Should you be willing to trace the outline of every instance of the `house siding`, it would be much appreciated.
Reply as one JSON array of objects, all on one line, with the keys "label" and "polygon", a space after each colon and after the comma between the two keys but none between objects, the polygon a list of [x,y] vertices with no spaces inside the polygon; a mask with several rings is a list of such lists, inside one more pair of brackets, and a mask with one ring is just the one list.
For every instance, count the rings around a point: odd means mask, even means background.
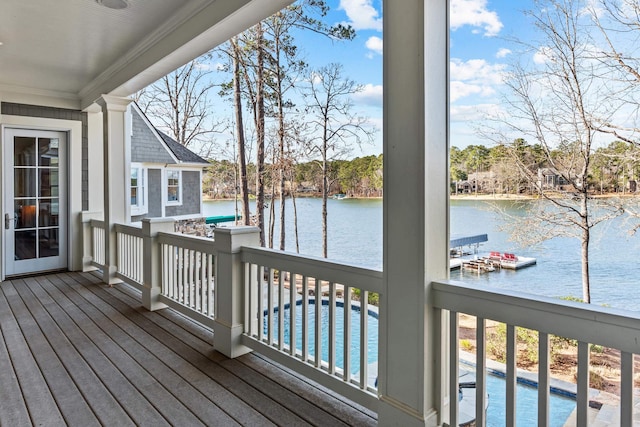
[{"label": "house siding", "polygon": [[160,196],[162,193],[162,174],[160,169],[148,169],[148,182],[149,186],[148,190],[149,198],[148,212],[147,217],[162,217],[162,201]]},{"label": "house siding", "polygon": [[182,194],[182,204],[179,206],[166,206],[166,217],[188,215],[197,215],[201,214],[200,207],[201,196],[200,191],[201,186],[200,181],[200,173],[193,171],[182,171],[182,178],[181,188]]},{"label": "house siding", "polygon": [[175,164],[175,161],[165,148],[140,115],[132,108],[132,114],[131,161],[134,162],[162,163],[167,164]]},{"label": "house siding", "polygon": [[89,201],[88,182],[88,147],[87,114],[78,110],[41,106],[15,103],[3,102],[0,105],[0,114],[5,115],[10,115],[65,120],[82,121],[82,173],[81,171],[82,207],[83,210],[88,210]]}]

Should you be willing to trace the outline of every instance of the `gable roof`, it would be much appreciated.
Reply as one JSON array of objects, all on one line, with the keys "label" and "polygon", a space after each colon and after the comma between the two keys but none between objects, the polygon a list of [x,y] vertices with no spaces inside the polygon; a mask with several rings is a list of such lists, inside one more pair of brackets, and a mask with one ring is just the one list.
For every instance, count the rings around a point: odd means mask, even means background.
[{"label": "gable roof", "polygon": [[[135,101],[130,104],[133,111],[141,118],[149,132],[153,135],[150,137],[157,141],[158,144],[163,147],[167,154],[172,160],[169,162],[177,164],[190,164],[200,166],[209,165],[209,162],[158,129],[153,124]],[[136,161],[155,161],[146,157],[144,149],[136,151],[139,157],[141,156],[145,159],[139,159]],[[148,149],[146,153],[148,154]],[[133,136],[132,143],[133,145]]]},{"label": "gable roof", "polygon": [[198,163],[209,164],[209,162],[204,159],[181,144],[177,142],[177,141],[156,128],[155,129],[158,134],[163,140],[168,148],[173,154],[179,162],[184,163]]}]

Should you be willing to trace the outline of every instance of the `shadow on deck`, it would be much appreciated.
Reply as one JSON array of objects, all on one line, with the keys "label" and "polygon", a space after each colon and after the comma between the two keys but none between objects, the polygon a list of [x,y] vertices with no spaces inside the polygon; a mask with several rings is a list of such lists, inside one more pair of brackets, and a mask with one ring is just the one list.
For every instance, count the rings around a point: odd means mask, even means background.
[{"label": "shadow on deck", "polygon": [[61,273],[0,282],[0,425],[14,426],[33,425],[118,425],[181,425],[252,425],[376,425],[376,415],[302,378],[258,355],[249,354],[236,359],[229,359],[211,349],[212,332],[169,309],[150,313],[141,307],[139,294],[125,284],[109,288],[89,273]]}]

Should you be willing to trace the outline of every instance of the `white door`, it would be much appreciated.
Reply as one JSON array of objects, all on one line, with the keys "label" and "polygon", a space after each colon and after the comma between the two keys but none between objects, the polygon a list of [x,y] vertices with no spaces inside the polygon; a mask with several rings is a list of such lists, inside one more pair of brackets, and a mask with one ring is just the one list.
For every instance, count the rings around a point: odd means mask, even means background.
[{"label": "white door", "polygon": [[5,129],[3,170],[4,174],[4,242],[5,276],[67,268],[67,244],[66,157],[67,136],[64,132],[42,131],[19,129]]}]

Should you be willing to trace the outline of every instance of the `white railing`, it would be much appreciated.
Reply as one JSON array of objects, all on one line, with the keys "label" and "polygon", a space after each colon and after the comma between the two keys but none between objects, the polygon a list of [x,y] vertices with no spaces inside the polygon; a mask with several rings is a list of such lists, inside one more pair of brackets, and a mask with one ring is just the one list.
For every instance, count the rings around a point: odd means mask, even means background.
[{"label": "white railing", "polygon": [[[143,222],[142,231],[136,227],[117,225],[117,275],[130,283],[141,284],[143,304],[151,310],[168,305],[195,320],[215,328],[214,347],[230,357],[254,350],[372,410],[377,410],[378,401],[375,383],[377,366],[368,362],[368,352],[378,353],[378,335],[369,340],[372,321],[369,315],[377,313],[377,308],[368,303],[370,295],[383,291],[382,272],[359,268],[316,258],[255,247],[258,233],[250,227],[220,231],[220,241],[165,232],[174,229],[171,220]],[[435,309],[432,320],[450,319],[449,324],[433,329],[450,331],[443,341],[450,345],[440,353],[449,355],[449,361],[439,361],[443,369],[434,376],[441,390],[458,390],[459,358],[458,325],[460,312],[476,317],[476,424],[486,425],[486,322],[490,320],[506,323],[506,425],[516,425],[516,327],[539,331],[538,426],[549,426],[550,336],[554,335],[578,341],[576,425],[587,425],[589,402],[589,353],[591,344],[619,350],[621,363],[620,425],[631,425],[633,418],[633,356],[640,353],[640,316],[605,308],[500,290],[479,289],[459,283],[440,282],[431,284],[428,301]],[[105,225],[101,220],[85,219],[85,258],[88,264],[105,269]],[[446,404],[450,426],[458,424],[458,400],[455,391]],[[346,307],[358,314],[339,317],[339,307]],[[321,302],[325,310],[314,310]]]},{"label": "white railing", "polygon": [[[376,409],[375,381],[377,374],[377,364],[370,366],[367,355],[373,352],[377,361],[378,346],[377,325],[370,330],[371,318],[377,319],[377,307],[370,305],[368,301],[371,294],[380,294],[382,289],[382,273],[316,258],[262,248],[244,247],[241,253],[245,278],[245,313],[243,344],[372,409]],[[368,340],[371,333],[376,334],[374,339]],[[317,309],[320,302],[325,309]]]},{"label": "white railing", "polygon": [[[435,307],[450,312],[449,337],[449,379],[451,390],[458,390],[459,345],[458,340],[458,313],[475,316],[477,324],[476,373],[476,421],[478,426],[485,426],[486,388],[486,343],[485,328],[487,319],[507,324],[506,351],[506,426],[516,425],[516,326],[539,331],[538,426],[549,426],[550,355],[549,344],[551,335],[577,340],[578,346],[576,425],[586,426],[588,422],[590,364],[589,363],[590,344],[620,350],[621,358],[620,425],[631,426],[633,419],[633,364],[634,354],[640,354],[640,317],[631,313],[589,305],[499,290],[483,290],[457,283],[433,283],[431,299]],[[452,393],[450,404],[450,425],[458,425],[458,402],[456,393]]]},{"label": "white railing", "polygon": [[105,226],[104,221],[92,219],[90,222],[91,233],[92,235],[91,242],[91,257],[92,259],[91,264],[96,267],[101,268],[105,265]]},{"label": "white railing", "polygon": [[215,241],[211,239],[184,235],[173,233],[158,233],[158,242],[160,248],[161,294],[160,301],[182,313],[210,326],[214,317],[214,306],[215,292],[214,288],[215,268]]},{"label": "white railing", "polygon": [[115,228],[117,239],[117,277],[140,290],[142,289],[143,281],[144,255],[143,248],[143,234],[140,226],[116,224]]}]

